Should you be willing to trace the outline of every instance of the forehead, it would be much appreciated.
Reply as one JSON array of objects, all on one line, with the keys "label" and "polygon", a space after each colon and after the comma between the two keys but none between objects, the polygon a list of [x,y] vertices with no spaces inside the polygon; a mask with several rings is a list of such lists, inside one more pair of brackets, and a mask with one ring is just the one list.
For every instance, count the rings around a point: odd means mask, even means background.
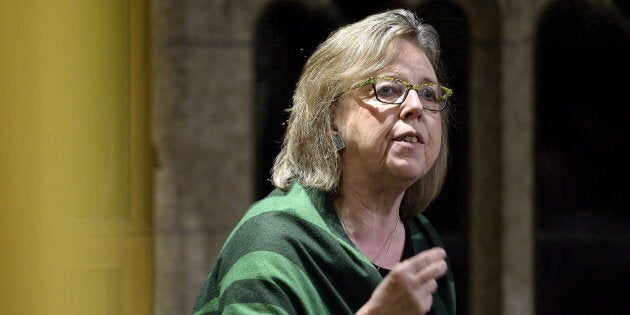
[{"label": "forehead", "polygon": [[412,83],[429,82],[437,82],[436,74],[434,69],[425,53],[421,49],[411,42],[407,40],[401,40],[396,47],[396,50],[390,63],[383,68],[376,72],[376,76],[389,76],[398,78]]}]

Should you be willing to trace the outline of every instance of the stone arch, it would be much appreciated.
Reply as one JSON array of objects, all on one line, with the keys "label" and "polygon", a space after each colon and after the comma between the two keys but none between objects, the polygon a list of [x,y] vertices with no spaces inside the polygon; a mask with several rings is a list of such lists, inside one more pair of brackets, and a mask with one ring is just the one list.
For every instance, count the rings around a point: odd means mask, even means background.
[{"label": "stone arch", "polygon": [[254,40],[255,76],[254,124],[256,147],[255,182],[257,199],[262,198],[271,191],[273,187],[269,181],[271,168],[275,157],[279,152],[284,132],[285,122],[289,117],[285,110],[290,107],[292,95],[304,64],[314,49],[330,32],[337,25],[325,12],[308,6],[298,1],[276,1],[268,6],[261,14],[256,24]]}]

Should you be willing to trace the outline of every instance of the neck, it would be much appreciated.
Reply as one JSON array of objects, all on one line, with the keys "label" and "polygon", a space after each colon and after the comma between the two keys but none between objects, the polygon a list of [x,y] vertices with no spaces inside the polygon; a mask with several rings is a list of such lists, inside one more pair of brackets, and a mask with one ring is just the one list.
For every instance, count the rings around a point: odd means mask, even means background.
[{"label": "neck", "polygon": [[392,226],[399,217],[399,211],[401,202],[404,195],[404,191],[391,192],[372,189],[356,189],[346,184],[342,184],[334,201],[336,207],[339,215],[346,224],[351,224],[358,228],[368,231],[382,227]]},{"label": "neck", "polygon": [[375,264],[388,268],[398,262],[404,243],[404,228],[400,221],[399,214],[399,208],[404,192],[397,195],[367,193],[343,185],[339,191],[334,201],[341,222],[346,233],[358,249]]}]

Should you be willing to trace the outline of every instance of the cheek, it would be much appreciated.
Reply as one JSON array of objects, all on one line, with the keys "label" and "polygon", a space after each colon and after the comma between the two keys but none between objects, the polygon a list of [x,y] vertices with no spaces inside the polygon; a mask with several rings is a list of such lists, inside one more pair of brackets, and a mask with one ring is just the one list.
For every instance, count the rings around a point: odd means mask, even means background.
[{"label": "cheek", "polygon": [[350,134],[359,136],[361,141],[374,140],[386,136],[390,129],[395,122],[395,120],[389,117],[380,119],[371,112],[366,110],[357,110],[350,113],[344,117],[345,130]]},{"label": "cheek", "polygon": [[435,123],[431,124],[429,127],[429,135],[431,143],[430,147],[433,154],[437,157],[441,147],[442,137],[442,126],[441,119],[438,118]]},{"label": "cheek", "polygon": [[387,120],[379,120],[371,115],[366,115],[363,117],[358,117],[358,120],[352,122],[352,132],[357,136],[356,138],[357,142],[362,144],[362,146],[369,147],[386,145],[389,134],[395,121],[386,119]]}]

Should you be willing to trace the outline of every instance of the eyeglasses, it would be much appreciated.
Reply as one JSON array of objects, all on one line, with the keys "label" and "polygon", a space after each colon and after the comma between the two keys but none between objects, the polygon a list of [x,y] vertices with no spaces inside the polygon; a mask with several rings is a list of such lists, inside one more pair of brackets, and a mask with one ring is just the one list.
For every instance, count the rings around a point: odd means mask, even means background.
[{"label": "eyeglasses", "polygon": [[452,90],[446,87],[435,84],[426,83],[415,85],[399,79],[391,77],[370,77],[354,84],[351,89],[359,88],[369,84],[372,85],[375,97],[379,101],[386,104],[395,104],[399,105],[403,103],[408,95],[410,90],[416,90],[421,100],[422,107],[430,111],[444,111],[448,98],[454,94]]}]

